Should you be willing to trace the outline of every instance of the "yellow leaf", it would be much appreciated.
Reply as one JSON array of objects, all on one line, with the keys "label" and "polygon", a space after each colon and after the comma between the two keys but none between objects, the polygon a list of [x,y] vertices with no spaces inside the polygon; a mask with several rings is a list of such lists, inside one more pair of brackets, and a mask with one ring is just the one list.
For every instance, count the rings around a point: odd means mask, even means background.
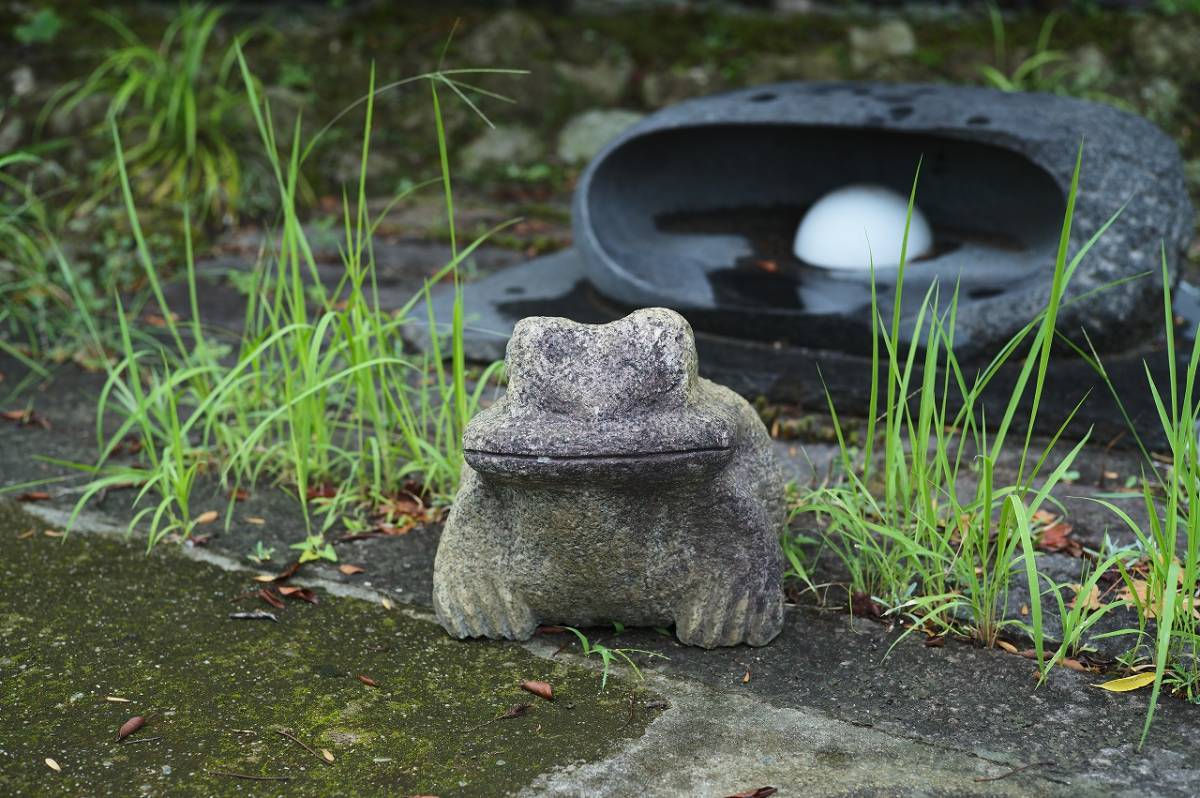
[{"label": "yellow leaf", "polygon": [[327,762],[332,763],[334,762],[334,755],[327,749],[321,749],[322,756]]},{"label": "yellow leaf", "polygon": [[996,646],[1011,654],[1017,654],[1019,649],[1010,642],[1003,640],[996,640]]},{"label": "yellow leaf", "polygon": [[1091,610],[1099,610],[1103,606],[1100,601],[1100,593],[1098,585],[1093,585],[1086,595],[1081,595],[1082,589],[1082,585],[1076,584],[1069,585],[1076,593],[1069,606],[1074,609],[1082,600],[1084,608]]},{"label": "yellow leaf", "polygon": [[1135,690],[1144,687],[1153,683],[1155,676],[1153,670],[1128,676],[1091,686],[1114,692],[1126,692]]},{"label": "yellow leaf", "polygon": [[381,598],[381,604],[384,608],[389,610],[393,609],[394,605],[392,601],[386,597]]},{"label": "yellow leaf", "polygon": [[255,575],[251,578],[255,581],[263,583],[271,582],[275,581],[275,576],[271,575],[263,574],[258,574],[260,575]]},{"label": "yellow leaf", "polygon": [[209,510],[196,517],[195,522],[197,524],[208,524],[214,522],[219,517],[219,513],[214,510]]},{"label": "yellow leaf", "polygon": [[61,767],[54,759],[50,758],[45,758],[45,763],[49,768],[56,772],[61,772]]}]

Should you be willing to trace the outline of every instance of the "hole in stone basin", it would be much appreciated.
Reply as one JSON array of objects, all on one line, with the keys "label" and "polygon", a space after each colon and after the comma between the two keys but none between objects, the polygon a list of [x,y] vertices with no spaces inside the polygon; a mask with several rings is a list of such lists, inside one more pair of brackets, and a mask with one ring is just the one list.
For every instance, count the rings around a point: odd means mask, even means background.
[{"label": "hole in stone basin", "polygon": [[758,103],[769,102],[777,99],[777,95],[770,92],[764,92],[762,93],[755,94],[749,97],[749,101]]},{"label": "hole in stone basin", "polygon": [[[804,328],[797,315],[869,317],[863,310],[870,297],[863,276],[836,277],[794,259],[790,245],[806,208],[831,190],[855,183],[879,183],[907,196],[919,158],[925,157],[916,199],[935,231],[935,251],[907,272],[914,288],[903,296],[918,303],[933,278],[950,285],[961,279],[963,297],[985,298],[1024,284],[1046,265],[1029,252],[1055,243],[1066,202],[1054,178],[1022,155],[999,146],[934,135],[885,129],[756,124],[697,126],[649,133],[626,142],[598,166],[583,202],[605,263],[623,278],[659,294],[696,322],[706,315],[687,311],[739,311],[740,336],[795,338]],[[781,319],[774,329],[768,322],[776,309]]]}]

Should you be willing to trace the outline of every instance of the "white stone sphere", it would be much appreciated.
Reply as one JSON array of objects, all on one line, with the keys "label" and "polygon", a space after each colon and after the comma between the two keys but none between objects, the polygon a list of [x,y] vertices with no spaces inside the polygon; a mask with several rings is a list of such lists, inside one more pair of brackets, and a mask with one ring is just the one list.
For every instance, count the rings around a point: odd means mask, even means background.
[{"label": "white stone sphere", "polygon": [[[812,265],[833,270],[869,272],[873,258],[875,270],[891,269],[899,266],[908,205],[908,198],[884,186],[871,184],[853,184],[829,192],[812,205],[800,223],[794,242],[794,251],[797,258]],[[933,235],[925,215],[914,205],[909,232],[907,255],[909,261],[929,253],[933,245]]]}]

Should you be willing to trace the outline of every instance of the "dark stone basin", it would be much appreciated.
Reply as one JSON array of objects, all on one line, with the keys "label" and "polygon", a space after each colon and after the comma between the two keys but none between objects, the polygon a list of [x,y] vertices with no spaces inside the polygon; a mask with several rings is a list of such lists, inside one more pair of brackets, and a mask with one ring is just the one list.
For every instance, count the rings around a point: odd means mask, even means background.
[{"label": "dark stone basin", "polygon": [[[1076,206],[1070,251],[1074,253],[1126,202],[1125,210],[1081,264],[1073,282],[1075,296],[1145,272],[1147,276],[1108,289],[1066,310],[1065,327],[1085,326],[1097,345],[1127,341],[1131,327],[1160,318],[1159,245],[1165,243],[1172,266],[1189,240],[1193,217],[1176,146],[1146,120],[1110,107],[1052,95],[1016,94],[952,86],[833,83],[790,83],[750,89],[683,103],[653,115],[615,140],[594,160],[579,182],[574,209],[575,238],[589,281],[605,296],[629,306],[663,305],[682,311],[699,330],[795,345],[862,351],[869,318],[869,275],[834,274],[798,261],[791,253],[791,238],[806,208],[828,191],[854,182],[880,183],[906,195],[923,158],[917,200],[935,230],[935,251],[908,269],[903,311],[910,320],[934,279],[946,297],[960,285],[959,341],[964,352],[991,353],[1045,305],[1077,149],[1084,142],[1082,187]],[[890,313],[894,272],[877,272],[881,304]]]}]

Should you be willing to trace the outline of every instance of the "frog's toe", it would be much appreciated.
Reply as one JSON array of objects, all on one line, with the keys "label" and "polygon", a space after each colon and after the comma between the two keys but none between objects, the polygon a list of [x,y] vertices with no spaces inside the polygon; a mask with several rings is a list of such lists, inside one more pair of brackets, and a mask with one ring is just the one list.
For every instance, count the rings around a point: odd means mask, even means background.
[{"label": "frog's toe", "polygon": [[461,582],[440,581],[434,586],[434,608],[439,621],[448,632],[457,638],[482,637],[497,639],[529,639],[536,628],[536,620],[528,606],[507,587],[477,575],[469,587]]},{"label": "frog's toe", "polygon": [[676,613],[676,633],[679,640],[686,644],[709,648],[747,643],[754,646],[765,645],[779,633],[782,623],[782,595],[776,590],[753,584],[749,586],[740,584],[715,594],[711,591],[685,602]]}]

